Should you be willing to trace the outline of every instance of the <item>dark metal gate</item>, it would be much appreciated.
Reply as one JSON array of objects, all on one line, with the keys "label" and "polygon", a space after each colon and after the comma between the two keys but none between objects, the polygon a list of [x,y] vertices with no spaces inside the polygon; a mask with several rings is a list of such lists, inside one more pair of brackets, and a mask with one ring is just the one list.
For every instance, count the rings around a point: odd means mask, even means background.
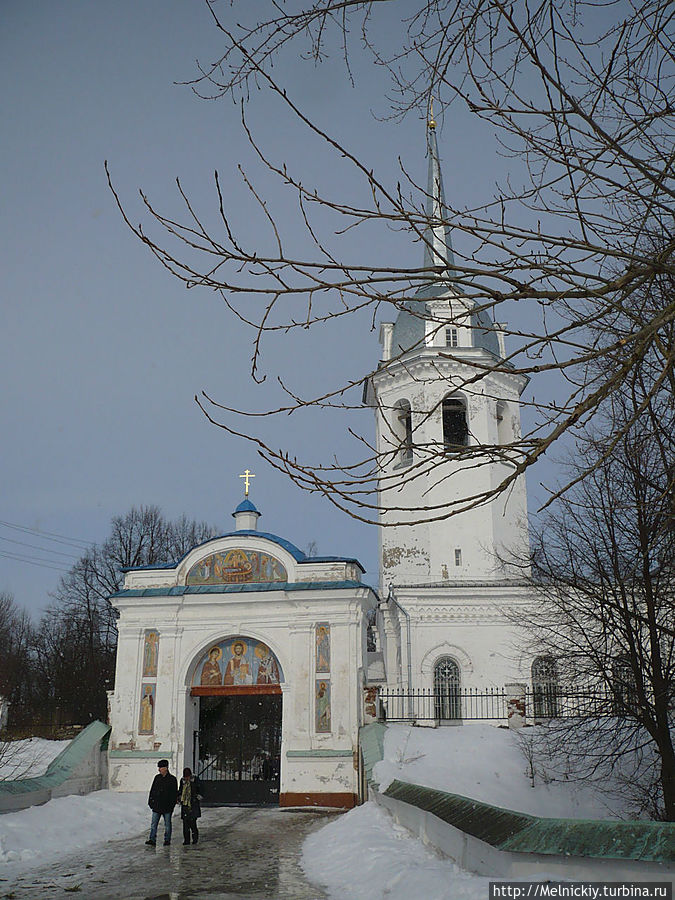
[{"label": "dark metal gate", "polygon": [[282,703],[281,694],[255,694],[200,697],[199,752],[198,774],[202,782],[205,801],[226,804],[277,804],[279,800]]}]

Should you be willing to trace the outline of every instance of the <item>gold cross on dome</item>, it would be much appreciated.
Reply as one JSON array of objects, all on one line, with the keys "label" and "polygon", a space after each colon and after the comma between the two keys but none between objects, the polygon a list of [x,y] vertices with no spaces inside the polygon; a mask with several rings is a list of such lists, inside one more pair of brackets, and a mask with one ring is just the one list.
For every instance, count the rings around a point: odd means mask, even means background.
[{"label": "gold cross on dome", "polygon": [[239,475],[238,477],[245,479],[245,497],[248,497],[250,480],[256,476],[247,469],[246,469],[244,474]]}]

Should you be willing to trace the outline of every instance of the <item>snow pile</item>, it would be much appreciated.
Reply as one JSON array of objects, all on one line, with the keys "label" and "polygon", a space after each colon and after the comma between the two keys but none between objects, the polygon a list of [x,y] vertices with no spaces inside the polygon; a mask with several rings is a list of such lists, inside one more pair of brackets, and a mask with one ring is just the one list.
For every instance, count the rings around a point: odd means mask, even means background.
[{"label": "snow pile", "polygon": [[544,817],[606,819],[626,817],[628,811],[613,802],[610,808],[608,798],[588,785],[562,781],[545,782],[537,775],[534,788],[529,775],[527,759],[522,744],[529,740],[534,728],[517,732],[484,724],[434,729],[401,725],[389,725],[385,736],[384,759],[375,766],[373,774],[383,791],[394,779],[450,792],[482,801],[500,807]]},{"label": "snow pile", "polygon": [[0,742],[0,780],[9,780],[40,776],[44,774],[49,764],[71,743],[67,740],[57,741],[34,737],[25,740]]},{"label": "snow pile", "polygon": [[407,900],[418,897],[436,900],[484,900],[488,895],[488,883],[496,879],[467,873],[451,862],[432,853],[405,829],[395,824],[386,812],[371,801],[345,814],[308,837],[303,845],[302,866],[309,880],[326,887],[330,897],[340,900]]},{"label": "snow pile", "polygon": [[[396,725],[389,726],[385,736],[384,759],[374,767],[374,776],[383,791],[393,779],[459,794],[498,806],[545,817],[609,819],[623,810],[608,811],[606,798],[588,788],[568,782],[545,782],[538,773],[533,788],[524,747],[534,729],[527,729],[525,734],[481,724],[435,729]],[[324,886],[333,900],[406,900],[416,896],[445,900],[486,900],[489,882],[496,879],[471,874],[434,854],[372,801],[355,809],[311,835],[304,842],[302,864],[309,880]]]},{"label": "snow pile", "polygon": [[118,838],[125,838],[149,829],[150,817],[146,793],[124,793],[105,790],[91,793],[85,796],[69,796],[52,800],[41,806],[36,806],[17,812],[0,815],[0,872],[10,867],[13,872],[21,865],[32,869],[35,865],[52,862],[86,846]]}]

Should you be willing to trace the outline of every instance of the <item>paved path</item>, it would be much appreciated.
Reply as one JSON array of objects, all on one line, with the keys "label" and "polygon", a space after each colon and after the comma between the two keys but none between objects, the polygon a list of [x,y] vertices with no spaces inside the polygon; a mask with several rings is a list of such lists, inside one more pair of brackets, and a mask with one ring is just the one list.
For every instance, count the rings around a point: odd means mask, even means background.
[{"label": "paved path", "polygon": [[[22,873],[8,882],[0,881],[0,897],[40,899],[78,897],[88,900],[200,900],[260,900],[318,900],[326,896],[322,889],[309,885],[299,864],[301,847],[307,833],[327,823],[336,812],[313,810],[221,808],[206,809],[200,823],[200,843],[183,847],[180,818],[174,815],[172,846],[151,848],[144,845],[147,834],[110,842],[66,857],[59,863]],[[161,842],[164,827],[160,824],[158,837]]]}]

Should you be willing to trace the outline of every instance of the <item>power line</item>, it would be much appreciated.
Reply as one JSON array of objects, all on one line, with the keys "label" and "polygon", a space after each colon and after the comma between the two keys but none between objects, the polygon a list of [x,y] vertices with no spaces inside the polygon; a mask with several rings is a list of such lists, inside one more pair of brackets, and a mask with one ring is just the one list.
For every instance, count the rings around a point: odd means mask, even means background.
[{"label": "power line", "polygon": [[0,540],[32,548],[44,553],[48,553],[66,557],[70,559],[78,559],[81,558],[73,554],[56,551],[46,547],[42,547],[25,542],[5,537],[0,535]]},{"label": "power line", "polygon": [[45,568],[52,569],[59,572],[65,573],[69,571],[68,569],[58,567],[42,562],[38,562],[31,558],[0,551],[0,557],[4,557],[10,559]]},{"label": "power line", "polygon": [[92,542],[88,542],[73,538],[69,538],[59,534],[32,528],[0,520],[0,525],[33,535],[39,536],[42,539],[73,546],[77,549],[86,549],[91,546]]}]

